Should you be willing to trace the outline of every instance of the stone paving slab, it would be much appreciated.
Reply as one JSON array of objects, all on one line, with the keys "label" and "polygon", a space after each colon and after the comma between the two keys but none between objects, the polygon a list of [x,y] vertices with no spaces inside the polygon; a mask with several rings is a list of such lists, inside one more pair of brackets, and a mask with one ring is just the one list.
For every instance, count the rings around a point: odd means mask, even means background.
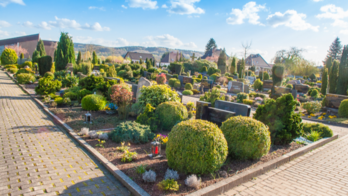
[{"label": "stone paving slab", "polygon": [[51,118],[27,95],[2,71],[0,71],[0,176],[0,195],[74,195],[130,195],[129,191],[117,180],[83,148],[82,148],[66,134],[64,130],[54,124]]}]

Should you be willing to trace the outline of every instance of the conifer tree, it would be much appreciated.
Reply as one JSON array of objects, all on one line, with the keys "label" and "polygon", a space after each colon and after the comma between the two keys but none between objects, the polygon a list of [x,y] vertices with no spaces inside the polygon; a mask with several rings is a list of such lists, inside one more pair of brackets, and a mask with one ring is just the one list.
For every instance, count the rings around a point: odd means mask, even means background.
[{"label": "conifer tree", "polygon": [[21,52],[20,57],[21,60],[24,59],[24,54],[22,53]]},{"label": "conifer tree", "polygon": [[40,39],[38,43],[37,42],[37,46],[36,50],[39,51],[41,57],[46,56],[46,53],[43,40]]},{"label": "conifer tree", "polygon": [[233,56],[231,65],[230,69],[230,73],[233,74],[236,72],[237,65],[236,61],[236,57],[234,57]]},{"label": "conifer tree", "polygon": [[324,68],[324,71],[322,75],[322,80],[321,93],[324,95],[326,95],[328,83],[328,68]]},{"label": "conifer tree", "polygon": [[333,62],[332,61],[332,57],[328,57],[325,63],[325,66],[328,70],[330,74],[330,72]]},{"label": "conifer tree", "polygon": [[107,76],[110,77],[115,77],[113,78],[117,77],[117,73],[115,69],[115,66],[110,66],[107,72]]},{"label": "conifer tree", "polygon": [[41,57],[39,51],[35,50],[32,55],[32,62],[34,63],[38,63],[38,59]]},{"label": "conifer tree", "polygon": [[220,53],[220,55],[218,59],[217,66],[218,64],[218,69],[222,70],[221,71],[221,74],[225,74],[226,73],[227,65],[226,67],[226,62],[227,56],[225,52],[225,49],[223,49]]},{"label": "conifer tree", "polygon": [[343,95],[347,95],[348,77],[347,78],[348,74],[348,45],[344,47],[343,52],[341,57],[341,61],[339,67],[339,73],[337,87],[336,93],[339,94]]},{"label": "conifer tree", "polygon": [[239,78],[244,78],[245,71],[244,73],[245,66],[245,62],[243,57],[242,60],[237,63],[237,67],[239,76]]},{"label": "conifer tree", "polygon": [[77,59],[76,64],[79,65],[80,65],[81,61],[81,57],[82,59],[81,54],[81,50],[80,52],[79,50]]},{"label": "conifer tree", "polygon": [[332,57],[333,60],[340,60],[341,58],[342,50],[342,46],[339,38],[337,37],[333,42],[330,47],[329,51],[328,52],[327,58]]},{"label": "conifer tree", "polygon": [[54,62],[56,62],[57,54],[57,49],[55,49],[54,54]]},{"label": "conifer tree", "polygon": [[57,51],[56,64],[55,62],[56,71],[64,70],[66,66],[68,63],[72,63],[75,64],[75,58],[74,45],[71,37],[66,33],[62,32],[61,35],[59,42],[58,41]]},{"label": "conifer tree", "polygon": [[140,65],[143,64],[143,61],[140,57],[139,63]]},{"label": "conifer tree", "polygon": [[147,60],[146,65],[147,69],[153,68],[152,67],[152,65],[150,60]]},{"label": "conifer tree", "polygon": [[92,64],[94,65],[98,64],[98,58],[95,51],[94,50],[92,56],[93,60],[92,58]]},{"label": "conifer tree", "polygon": [[339,62],[338,60],[334,60],[329,75],[329,93],[334,93],[332,94],[336,93],[337,83],[339,67]]},{"label": "conifer tree", "polygon": [[206,46],[206,52],[212,49],[217,48],[217,46],[215,41],[212,37],[208,42]]}]

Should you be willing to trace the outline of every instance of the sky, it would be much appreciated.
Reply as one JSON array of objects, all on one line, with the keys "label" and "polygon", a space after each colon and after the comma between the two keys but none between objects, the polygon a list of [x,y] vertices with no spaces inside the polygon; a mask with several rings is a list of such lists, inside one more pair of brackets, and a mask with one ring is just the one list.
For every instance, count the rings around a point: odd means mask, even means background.
[{"label": "sky", "polygon": [[60,32],[67,32],[72,36],[75,43],[84,43],[115,47],[127,46],[166,47],[176,49],[186,49],[200,51],[204,51],[209,38],[214,38],[219,48],[225,48],[229,55],[243,56],[242,43],[251,43],[250,54],[261,54],[267,62],[271,63],[276,51],[295,47],[305,49],[303,56],[319,65],[325,57],[330,46],[336,37],[340,38],[342,45],[348,44],[348,0],[259,0],[255,1],[233,0],[115,0],[87,0],[83,1],[61,0],[0,0],[0,39],[40,33],[41,39],[59,41]]}]

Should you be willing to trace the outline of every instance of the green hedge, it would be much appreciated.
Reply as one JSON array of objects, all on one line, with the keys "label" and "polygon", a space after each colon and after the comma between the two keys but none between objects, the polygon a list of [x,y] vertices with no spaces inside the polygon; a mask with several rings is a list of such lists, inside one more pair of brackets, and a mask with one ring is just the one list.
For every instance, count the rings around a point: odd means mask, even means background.
[{"label": "green hedge", "polygon": [[50,72],[52,67],[52,57],[50,56],[45,56],[40,58],[39,57],[38,64],[39,70],[39,74],[43,77],[46,72]]}]

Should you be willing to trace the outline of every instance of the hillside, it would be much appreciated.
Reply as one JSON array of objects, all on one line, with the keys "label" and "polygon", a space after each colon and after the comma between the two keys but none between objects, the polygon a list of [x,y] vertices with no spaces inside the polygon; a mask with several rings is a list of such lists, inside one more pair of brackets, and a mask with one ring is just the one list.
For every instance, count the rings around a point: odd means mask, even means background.
[{"label": "hillside", "polygon": [[87,50],[90,51],[96,51],[97,55],[100,56],[107,56],[114,55],[119,56],[117,55],[125,56],[128,51],[136,52],[151,53],[155,56],[156,60],[159,61],[164,53],[172,51],[177,51],[182,52],[185,58],[189,58],[194,52],[196,57],[198,57],[203,56],[204,52],[198,51],[186,50],[176,49],[172,49],[161,47],[146,47],[138,46],[116,47],[107,47],[98,45],[86,44],[75,43],[74,45],[75,51],[79,51],[83,52]]}]

